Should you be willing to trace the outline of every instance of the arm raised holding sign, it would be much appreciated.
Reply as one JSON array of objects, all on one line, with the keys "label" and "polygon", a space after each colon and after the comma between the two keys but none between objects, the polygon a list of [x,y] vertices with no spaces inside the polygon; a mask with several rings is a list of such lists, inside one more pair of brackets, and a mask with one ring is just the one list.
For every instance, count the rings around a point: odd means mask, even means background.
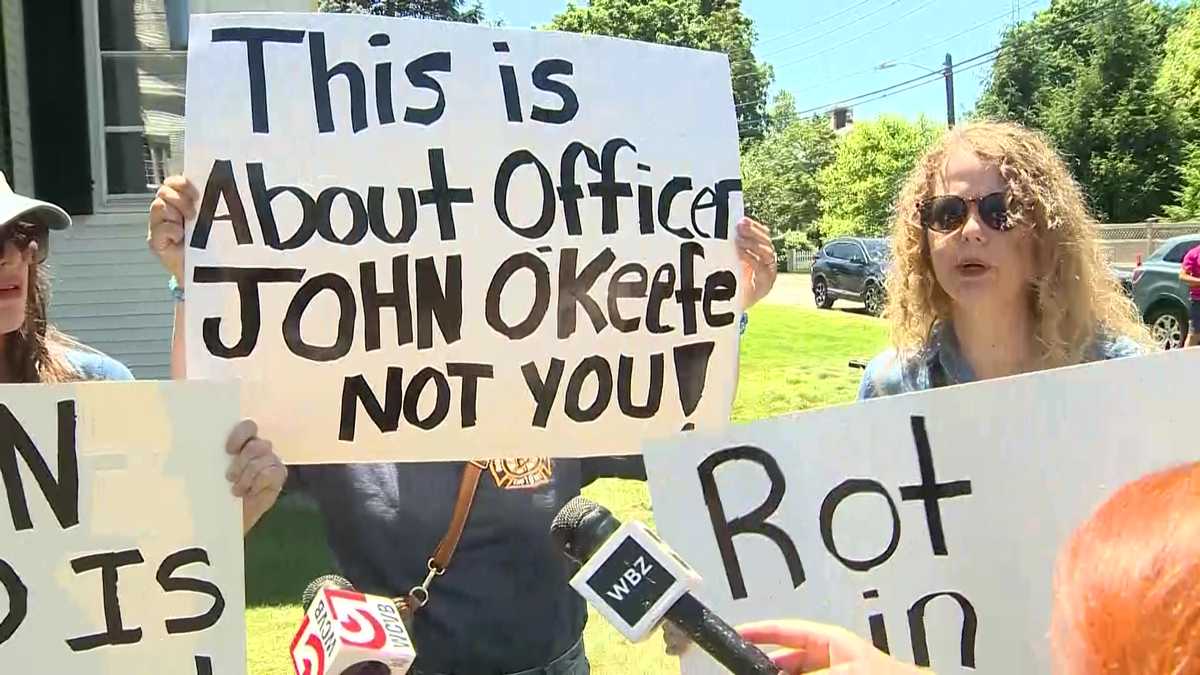
[{"label": "arm raised holding sign", "polygon": [[[232,459],[226,474],[234,495],[243,499],[243,533],[248,532],[275,502],[287,478],[287,468],[274,452],[270,441],[258,437],[258,426],[251,420],[244,420],[232,430],[225,448]],[[181,177],[173,177],[161,186],[151,207],[148,244],[175,279],[182,278],[184,260],[182,243],[184,218],[194,216],[198,195],[194,187]],[[181,301],[175,307],[171,366],[172,378],[186,379],[184,340],[184,307]],[[178,290],[175,296],[182,301],[182,290]]]}]

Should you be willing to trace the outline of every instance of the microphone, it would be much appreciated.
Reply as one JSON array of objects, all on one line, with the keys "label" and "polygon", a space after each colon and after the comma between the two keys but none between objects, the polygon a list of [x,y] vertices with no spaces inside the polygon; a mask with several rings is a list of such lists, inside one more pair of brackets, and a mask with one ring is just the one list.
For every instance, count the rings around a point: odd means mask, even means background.
[{"label": "microphone", "polygon": [[604,507],[578,495],[563,507],[552,522],[551,535],[564,554],[581,566],[569,584],[584,597],[616,628],[632,642],[641,642],[664,619],[679,627],[703,650],[736,675],[778,675],[781,671],[758,647],[748,642],[690,593],[701,578],[654,533],[641,523],[633,522],[622,524]]},{"label": "microphone", "polygon": [[290,652],[296,675],[406,675],[416,657],[415,649],[393,599],[358,592],[349,581],[337,575],[324,575],[311,581],[302,594],[302,605],[305,609],[305,616],[290,645]]}]

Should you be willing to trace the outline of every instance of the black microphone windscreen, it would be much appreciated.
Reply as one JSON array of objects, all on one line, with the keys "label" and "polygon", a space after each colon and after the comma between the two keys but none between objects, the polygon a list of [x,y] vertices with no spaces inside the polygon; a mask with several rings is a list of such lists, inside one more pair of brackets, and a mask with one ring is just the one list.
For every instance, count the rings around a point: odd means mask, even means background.
[{"label": "black microphone windscreen", "polygon": [[563,552],[577,562],[581,563],[587,560],[620,525],[619,521],[604,507],[582,496],[576,496],[563,507],[553,520],[551,526],[551,536]]},{"label": "black microphone windscreen", "polygon": [[302,595],[302,606],[306,612],[312,601],[324,588],[329,587],[351,590],[354,590],[353,585],[343,577],[331,574],[318,577],[308,584]]}]

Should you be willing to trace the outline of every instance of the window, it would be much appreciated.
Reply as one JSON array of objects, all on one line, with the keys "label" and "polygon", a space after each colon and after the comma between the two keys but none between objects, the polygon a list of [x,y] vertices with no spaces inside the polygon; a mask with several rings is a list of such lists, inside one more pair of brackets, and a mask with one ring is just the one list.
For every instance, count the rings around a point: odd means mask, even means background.
[{"label": "window", "polygon": [[830,245],[830,248],[832,257],[842,260],[850,261],[856,258],[863,258],[863,253],[861,247],[852,242],[841,242]]},{"label": "window", "polygon": [[890,249],[889,242],[884,239],[879,239],[875,240],[864,240],[863,243],[867,249],[872,260],[884,260],[890,256]]},{"label": "window", "polygon": [[825,250],[827,255],[832,258],[843,260],[848,259],[850,251],[848,244],[841,242],[828,245]]},{"label": "window", "polygon": [[1164,262],[1175,263],[1181,263],[1186,254],[1193,248],[1200,246],[1200,241],[1190,241],[1175,246],[1164,258]]},{"label": "window", "polygon": [[124,197],[145,197],[152,193],[168,174],[181,170],[184,136],[184,100],[189,0],[88,0],[96,12],[99,109],[95,125],[100,139],[98,174],[102,171],[103,198],[107,201]]},{"label": "window", "polygon": [[130,206],[141,209],[165,176],[182,171],[185,126],[184,115],[187,43],[190,15],[234,11],[309,12],[317,10],[317,0],[77,0],[82,3],[85,23],[92,144],[91,148],[97,207]]}]

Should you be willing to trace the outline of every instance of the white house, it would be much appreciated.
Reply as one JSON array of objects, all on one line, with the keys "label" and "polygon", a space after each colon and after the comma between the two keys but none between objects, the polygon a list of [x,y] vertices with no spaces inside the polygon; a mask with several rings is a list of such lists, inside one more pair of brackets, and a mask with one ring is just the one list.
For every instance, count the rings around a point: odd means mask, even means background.
[{"label": "white house", "polygon": [[153,192],[165,176],[182,169],[188,15],[216,11],[314,11],[317,0],[0,0],[0,34],[3,40],[0,101],[0,165],[17,191],[60,204],[73,216],[74,227],[52,240],[51,273],[54,279],[49,317],[60,329],[124,362],[141,379],[168,378],[172,309],[166,275],[146,246],[146,219]]}]

